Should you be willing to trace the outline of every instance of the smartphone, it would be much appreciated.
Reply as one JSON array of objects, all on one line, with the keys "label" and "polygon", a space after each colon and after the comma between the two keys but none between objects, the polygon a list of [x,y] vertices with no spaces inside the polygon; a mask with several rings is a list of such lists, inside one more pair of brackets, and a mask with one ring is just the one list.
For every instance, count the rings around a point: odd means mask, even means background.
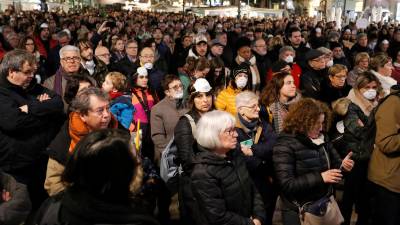
[{"label": "smartphone", "polygon": [[253,144],[253,140],[251,139],[250,139],[240,142],[241,147],[242,145],[246,146],[250,148]]}]

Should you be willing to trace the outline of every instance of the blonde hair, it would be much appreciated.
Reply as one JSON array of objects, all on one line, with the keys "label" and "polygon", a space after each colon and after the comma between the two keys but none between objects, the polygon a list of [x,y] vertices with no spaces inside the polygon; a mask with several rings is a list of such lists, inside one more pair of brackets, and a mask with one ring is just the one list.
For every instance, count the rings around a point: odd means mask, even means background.
[{"label": "blonde hair", "polygon": [[328,73],[329,76],[333,76],[341,72],[342,71],[346,71],[346,72],[348,71],[346,66],[345,66],[341,64],[337,64],[333,65],[333,66],[329,68]]},{"label": "blonde hair", "polygon": [[362,53],[358,53],[355,58],[355,65],[358,65],[362,60],[367,59],[369,60],[370,58],[369,54],[365,52],[360,52]]},{"label": "blonde hair", "polygon": [[119,72],[111,72],[106,75],[107,78],[108,76],[112,83],[114,88],[119,91],[124,91],[127,87],[127,80],[126,76]]}]

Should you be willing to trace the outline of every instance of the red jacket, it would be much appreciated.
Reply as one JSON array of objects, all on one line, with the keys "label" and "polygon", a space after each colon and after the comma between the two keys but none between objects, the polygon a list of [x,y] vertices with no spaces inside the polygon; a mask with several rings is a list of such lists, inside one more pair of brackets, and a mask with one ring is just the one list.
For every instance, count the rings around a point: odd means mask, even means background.
[{"label": "red jacket", "polygon": [[[40,54],[41,55],[45,57],[46,59],[48,55],[48,52],[47,52],[45,47],[42,41],[39,36],[35,36],[34,39],[35,43]],[[49,40],[50,44],[50,49],[51,49],[57,46],[58,42],[56,40],[52,39]]]},{"label": "red jacket", "polygon": [[[297,88],[298,90],[300,87],[300,77],[302,73],[302,69],[301,68],[298,64],[294,63],[291,68],[291,75],[293,76],[295,85]],[[267,73],[267,78],[266,76],[267,82],[271,80],[273,76],[272,69],[270,68]]]},{"label": "red jacket", "polygon": [[394,69],[392,71],[391,77],[397,81],[399,84],[400,82],[400,64],[394,63],[393,65]]}]

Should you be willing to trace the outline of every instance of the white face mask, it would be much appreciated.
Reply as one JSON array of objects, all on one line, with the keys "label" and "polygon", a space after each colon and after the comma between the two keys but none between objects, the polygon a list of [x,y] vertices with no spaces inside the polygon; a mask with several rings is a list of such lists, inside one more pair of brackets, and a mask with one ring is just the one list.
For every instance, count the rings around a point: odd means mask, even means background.
[{"label": "white face mask", "polygon": [[183,93],[184,95],[183,90],[180,91],[175,93],[174,98],[175,99],[182,99],[183,97]]},{"label": "white face mask", "polygon": [[326,67],[330,67],[333,66],[334,63],[333,60],[329,60],[326,64]]},{"label": "white face mask", "polygon": [[242,89],[243,88],[246,86],[248,79],[245,77],[240,77],[238,78],[237,78],[235,82],[238,88]]},{"label": "white face mask", "polygon": [[289,55],[290,56],[286,57],[284,61],[288,63],[293,63],[294,59],[293,56]]},{"label": "white face mask", "polygon": [[151,63],[145,63],[144,66],[146,69],[151,70],[153,68],[153,64]]},{"label": "white face mask", "polygon": [[375,99],[377,94],[377,91],[374,89],[369,89],[363,93],[363,95],[366,99],[371,100]]}]

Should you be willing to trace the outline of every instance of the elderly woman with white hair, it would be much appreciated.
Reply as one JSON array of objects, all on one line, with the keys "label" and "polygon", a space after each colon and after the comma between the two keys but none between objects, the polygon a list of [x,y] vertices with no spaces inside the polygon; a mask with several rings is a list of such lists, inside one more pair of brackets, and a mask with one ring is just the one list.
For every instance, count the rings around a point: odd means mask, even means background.
[{"label": "elderly woman with white hair", "polygon": [[198,202],[201,224],[229,225],[240,225],[244,224],[253,225],[261,225],[265,220],[265,210],[260,196],[249,176],[244,159],[236,149],[237,145],[237,133],[235,127],[235,120],[233,116],[226,112],[218,111],[213,111],[204,114],[197,123],[196,138],[198,144],[198,148],[202,150],[195,156],[194,163],[195,164],[191,175],[193,192]]},{"label": "elderly woman with white hair", "polygon": [[249,91],[245,91],[236,95],[236,101],[237,113],[236,124],[238,136],[237,140],[240,144],[242,153],[245,155],[246,163],[250,176],[261,195],[266,209],[266,218],[265,225],[272,225],[272,219],[275,208],[276,201],[278,193],[272,182],[273,171],[272,154],[272,149],[277,136],[268,120],[260,117],[259,114],[260,109],[259,98],[255,93]]}]

